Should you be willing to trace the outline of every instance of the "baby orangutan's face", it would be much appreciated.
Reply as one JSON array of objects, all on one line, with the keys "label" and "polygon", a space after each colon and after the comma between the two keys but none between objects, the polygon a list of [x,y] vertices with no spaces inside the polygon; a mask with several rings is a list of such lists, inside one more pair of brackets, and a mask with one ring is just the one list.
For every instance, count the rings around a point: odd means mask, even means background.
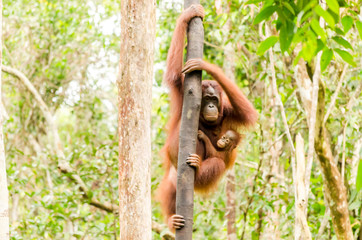
[{"label": "baby orangutan's face", "polygon": [[237,135],[234,131],[230,130],[228,130],[217,142],[217,146],[222,149],[224,150],[228,150],[232,148],[231,147],[235,145],[237,139]]}]

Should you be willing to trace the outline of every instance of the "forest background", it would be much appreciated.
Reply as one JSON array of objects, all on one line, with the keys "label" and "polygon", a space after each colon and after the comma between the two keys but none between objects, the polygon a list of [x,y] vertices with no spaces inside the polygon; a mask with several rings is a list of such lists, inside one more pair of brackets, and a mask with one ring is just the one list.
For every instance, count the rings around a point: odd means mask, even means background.
[{"label": "forest background", "polygon": [[[195,195],[194,239],[226,239],[230,210],[235,213],[235,230],[238,238],[251,239],[292,239],[294,235],[298,202],[296,186],[299,168],[295,162],[297,134],[306,142],[299,146],[307,159],[307,172],[302,181],[310,195],[306,206],[308,227],[313,239],[338,239],[331,218],[334,210],[327,207],[325,193],[329,182],[319,159],[320,155],[314,154],[313,143],[327,145],[340,176],[339,182],[345,186],[352,234],[356,238],[360,234],[362,206],[362,152],[361,128],[362,110],[361,92],[362,88],[362,17],[361,1],[328,1],[321,5],[314,1],[248,1],[205,1],[201,2],[207,12],[204,20],[205,36],[204,59],[222,67],[244,92],[259,112],[259,123],[252,133],[247,133],[241,146],[234,170],[223,179],[217,191],[206,198]],[[10,200],[10,225],[11,239],[119,239],[119,220],[103,203],[118,204],[117,90],[116,85],[120,45],[120,14],[119,1],[105,0],[78,1],[17,0],[3,2],[3,60],[1,111],[4,117],[4,136]],[[164,143],[166,134],[165,126],[169,116],[169,101],[167,89],[161,85],[166,56],[176,19],[182,9],[182,1],[158,0],[157,15],[154,76],[152,91],[152,221],[163,224],[159,206],[153,196],[163,174],[159,152]],[[319,78],[325,88],[325,118],[318,120],[318,113],[313,117],[313,85]],[[315,119],[317,126],[322,120],[328,141],[314,132],[310,119]],[[153,239],[160,239],[160,232],[153,231]],[[161,235],[168,230],[165,225],[161,225]],[[235,205],[230,208],[229,199],[235,199]],[[308,178],[309,163],[311,172]]]}]

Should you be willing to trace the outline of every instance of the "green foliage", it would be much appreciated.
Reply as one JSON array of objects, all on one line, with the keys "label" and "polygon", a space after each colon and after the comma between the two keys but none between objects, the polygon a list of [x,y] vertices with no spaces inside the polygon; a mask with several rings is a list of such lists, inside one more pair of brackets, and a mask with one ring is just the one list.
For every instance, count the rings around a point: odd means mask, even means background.
[{"label": "green foliage", "polygon": [[342,37],[338,36],[334,36],[332,39],[342,46],[346,48],[346,49],[350,49],[353,50],[353,48],[351,44],[346,40]]},{"label": "green foliage", "polygon": [[258,48],[257,53],[258,55],[262,55],[271,47],[273,47],[278,40],[278,37],[274,36],[272,36],[266,39],[262,42],[260,44]]},{"label": "green foliage", "polygon": [[[327,0],[328,9],[326,10],[321,7],[316,0],[307,2],[298,0],[296,4],[294,1],[278,1],[263,1],[265,5],[260,11],[254,19],[253,23],[258,24],[268,19],[276,12],[278,17],[274,22],[277,30],[279,30],[279,36],[280,48],[282,52],[288,52],[290,55],[297,44],[302,44],[302,48],[298,53],[298,57],[295,59],[294,64],[301,58],[311,63],[319,51],[325,48],[330,49],[333,45],[330,40],[331,39],[347,49],[354,50],[352,46],[343,36],[352,28],[354,21],[357,29],[361,32],[361,24],[351,10],[352,15],[345,15],[340,20],[339,13],[339,2],[335,0]],[[353,54],[341,49],[335,49],[336,53],[346,62],[354,66]],[[328,50],[325,55],[327,61],[323,61],[324,66],[321,66],[324,71],[330,62],[329,58],[332,56]],[[323,18],[327,25],[322,27],[319,21],[319,17]],[[263,51],[259,51],[257,55],[262,55]],[[339,27],[339,25],[343,26],[343,32]]]},{"label": "green foliage", "polygon": [[319,22],[314,18],[311,21],[311,26],[315,33],[319,36],[320,36],[322,41],[325,42],[326,42],[327,35],[326,34],[324,30],[320,26]]},{"label": "green foliage", "polygon": [[321,57],[321,71],[324,71],[327,67],[332,59],[333,55],[333,51],[331,49],[325,48],[327,49],[324,49],[322,54]]},{"label": "green foliage", "polygon": [[335,26],[335,21],[333,17],[329,12],[325,10],[319,5],[317,5],[314,9],[315,13],[316,13],[321,17],[323,17],[326,22],[329,26],[329,27],[334,28]]},{"label": "green foliage", "polygon": [[358,167],[358,171],[356,181],[356,187],[357,191],[360,191],[362,188],[362,161],[359,161]]},{"label": "green foliage", "polygon": [[277,6],[267,6],[266,8],[262,9],[262,10],[255,18],[253,22],[255,24],[257,24],[264,20],[268,19],[278,8]]},{"label": "green foliage", "polygon": [[353,56],[351,54],[344,50],[336,48],[336,49],[333,50],[346,62],[355,67],[356,65],[356,64],[353,59]]},{"label": "green foliage", "polygon": [[328,4],[329,9],[331,9],[334,13],[339,14],[339,4],[337,0],[326,0],[327,6]]},{"label": "green foliage", "polygon": [[358,30],[360,38],[362,39],[362,22],[361,21],[357,21],[355,22],[356,26],[356,27]]},{"label": "green foliage", "polygon": [[344,16],[341,20],[342,25],[343,25],[345,35],[352,27],[353,25],[353,18],[347,15],[348,16]]}]

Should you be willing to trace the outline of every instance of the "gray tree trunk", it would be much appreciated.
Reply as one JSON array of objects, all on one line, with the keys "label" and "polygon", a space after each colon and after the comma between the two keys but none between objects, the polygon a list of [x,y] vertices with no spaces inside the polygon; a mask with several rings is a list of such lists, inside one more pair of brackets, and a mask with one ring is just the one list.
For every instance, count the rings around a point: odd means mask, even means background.
[{"label": "gray tree trunk", "polygon": [[[195,170],[186,163],[186,158],[191,154],[196,152],[196,143],[202,93],[201,84],[201,71],[194,71],[186,75],[184,82],[184,95],[181,122],[179,145],[177,179],[176,210],[176,214],[184,216],[185,220],[185,225],[183,228],[176,230],[176,240],[188,240],[192,239],[193,216],[194,184]],[[193,18],[190,23],[187,34],[188,43],[187,46],[187,60],[194,58],[203,58],[203,49],[204,33],[202,21],[200,18]],[[200,0],[185,0],[185,9],[192,4],[198,4]]]},{"label": "gray tree trunk", "polygon": [[119,206],[120,228],[120,239],[125,240],[149,240],[152,238],[151,231],[151,194],[150,190],[151,181],[150,177],[151,151],[151,102],[152,98],[151,94],[153,75],[153,64],[156,20],[155,16],[156,2],[147,0],[121,0],[121,33],[120,72],[117,80],[119,104],[118,126],[119,138]]}]

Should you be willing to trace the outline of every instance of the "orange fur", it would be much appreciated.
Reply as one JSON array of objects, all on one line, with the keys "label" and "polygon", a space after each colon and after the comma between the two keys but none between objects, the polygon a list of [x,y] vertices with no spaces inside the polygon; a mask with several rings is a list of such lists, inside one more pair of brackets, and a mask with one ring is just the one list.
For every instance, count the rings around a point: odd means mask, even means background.
[{"label": "orange fur", "polygon": [[[166,171],[163,179],[159,186],[157,195],[161,205],[163,214],[169,219],[175,212],[176,186],[177,173],[176,172],[178,158],[179,142],[179,136],[183,98],[183,90],[184,74],[182,73],[183,57],[183,53],[186,29],[191,18],[197,15],[189,11],[184,11],[177,21],[167,58],[167,68],[164,77],[164,83],[169,87],[170,91],[171,117],[168,123],[168,135],[165,145],[161,151]],[[238,131],[240,127],[248,128],[254,125],[257,119],[257,112],[237,86],[237,85],[228,79],[219,67],[203,61],[202,69],[211,75],[217,81],[202,81],[203,92],[209,85],[214,89],[219,98],[218,117],[216,123],[211,125],[200,117],[199,129],[203,131],[209,139],[214,147],[222,132],[229,130]],[[233,166],[236,156],[236,151],[234,148],[230,153],[220,154],[216,156],[206,155],[211,145],[207,146],[203,142],[199,140],[196,145],[196,153],[201,159],[200,167],[197,171],[195,177],[195,190],[202,193],[207,193],[215,189],[218,182],[228,168]]]}]

